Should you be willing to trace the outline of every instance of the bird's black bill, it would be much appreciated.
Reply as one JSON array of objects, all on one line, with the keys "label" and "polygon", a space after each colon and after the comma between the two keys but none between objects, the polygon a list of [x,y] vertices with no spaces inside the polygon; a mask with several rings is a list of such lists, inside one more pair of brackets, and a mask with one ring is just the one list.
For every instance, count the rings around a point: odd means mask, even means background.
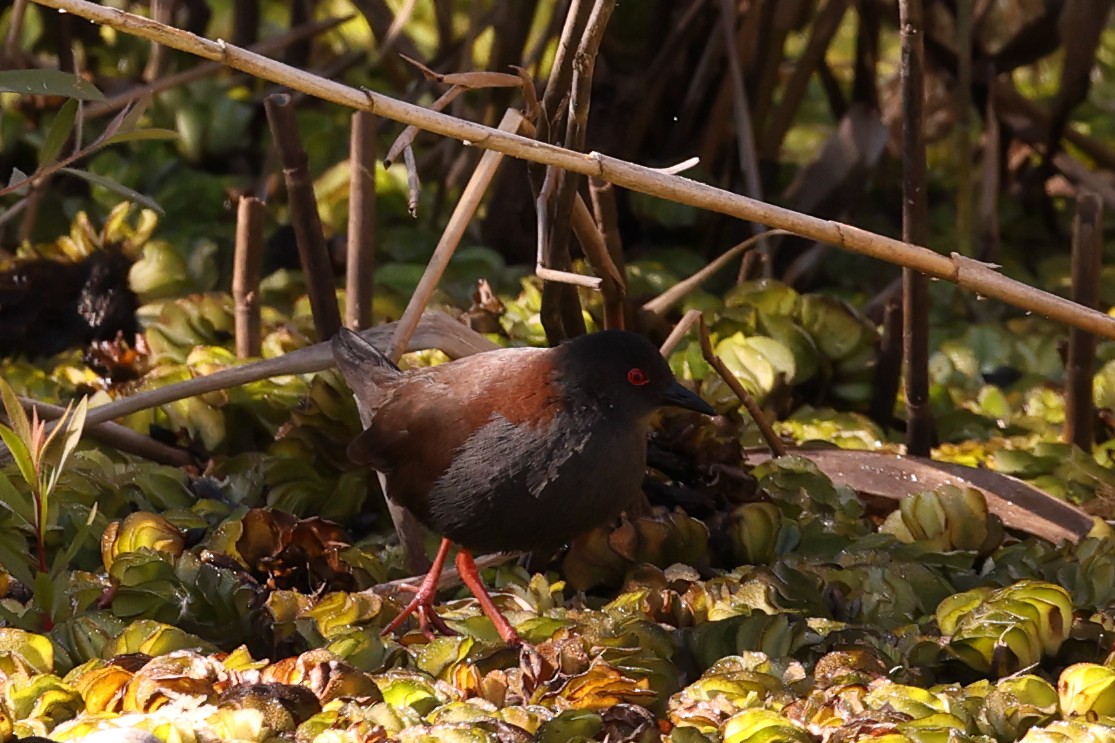
[{"label": "bird's black bill", "polygon": [[663,404],[687,409],[708,415],[716,415],[716,411],[697,395],[684,387],[675,380],[670,387],[666,389],[662,397]]}]

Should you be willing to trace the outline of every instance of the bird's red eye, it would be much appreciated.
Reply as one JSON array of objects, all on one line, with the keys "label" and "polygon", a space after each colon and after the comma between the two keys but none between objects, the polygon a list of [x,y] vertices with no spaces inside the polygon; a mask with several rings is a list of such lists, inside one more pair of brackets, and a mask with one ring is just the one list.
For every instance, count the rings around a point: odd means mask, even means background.
[{"label": "bird's red eye", "polygon": [[636,367],[630,369],[627,374],[627,379],[629,383],[635,386],[641,386],[645,385],[650,381],[648,376],[645,371],[640,368]]}]

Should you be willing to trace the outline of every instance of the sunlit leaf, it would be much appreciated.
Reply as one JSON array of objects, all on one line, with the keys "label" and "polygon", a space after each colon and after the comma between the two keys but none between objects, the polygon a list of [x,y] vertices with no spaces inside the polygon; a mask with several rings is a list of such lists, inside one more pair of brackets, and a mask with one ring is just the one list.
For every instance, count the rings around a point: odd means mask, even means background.
[{"label": "sunlit leaf", "polygon": [[105,146],[127,142],[140,141],[171,140],[177,139],[179,135],[176,131],[172,130],[156,128],[143,128],[119,133],[104,140],[100,145]]},{"label": "sunlit leaf", "polygon": [[60,171],[75,176],[106,189],[123,197],[157,212],[160,216],[165,215],[165,211],[154,200],[108,178],[88,171],[70,168],[61,168]]},{"label": "sunlit leaf", "polygon": [[28,484],[34,487],[37,482],[37,476],[33,462],[31,453],[22,439],[20,439],[10,427],[0,425],[0,436],[11,454],[22,476]]},{"label": "sunlit leaf", "polygon": [[29,444],[31,440],[31,430],[29,418],[15,393],[4,379],[0,377],[0,396],[9,424],[19,438]]},{"label": "sunlit leaf", "polygon": [[57,70],[41,69],[15,70],[0,71],[0,91],[17,93],[25,95],[49,95],[101,102],[105,102],[105,97],[95,86],[78,75]]}]

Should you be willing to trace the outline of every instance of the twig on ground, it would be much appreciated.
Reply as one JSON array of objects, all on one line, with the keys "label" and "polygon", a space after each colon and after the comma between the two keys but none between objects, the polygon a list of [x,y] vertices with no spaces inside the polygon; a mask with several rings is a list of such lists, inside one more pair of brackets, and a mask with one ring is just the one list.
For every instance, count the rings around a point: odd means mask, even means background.
[{"label": "twig on ground", "polygon": [[783,456],[787,453],[786,446],[774,430],[761,408],[750,393],[741,384],[713,351],[707,327],[702,316],[698,316],[699,335],[702,352],[705,359],[741,401],[756,424],[764,440],[774,456],[778,457]]}]

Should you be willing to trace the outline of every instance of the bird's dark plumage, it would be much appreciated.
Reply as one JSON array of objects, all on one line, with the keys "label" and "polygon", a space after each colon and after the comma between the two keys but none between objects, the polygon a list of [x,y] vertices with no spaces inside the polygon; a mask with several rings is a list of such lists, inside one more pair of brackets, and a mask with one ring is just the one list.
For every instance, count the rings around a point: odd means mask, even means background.
[{"label": "bird's dark plumage", "polygon": [[[360,336],[344,330],[333,344],[338,365],[366,410],[373,411],[369,425],[350,445],[350,458],[385,474],[389,497],[409,510],[429,528],[474,551],[523,550],[558,546],[581,532],[615,517],[639,492],[645,468],[647,418],[659,407],[670,403],[669,394],[679,389],[667,365],[650,342],[632,333],[613,331],[584,336],[552,349],[502,349],[411,372],[402,372]],[[701,409],[699,399],[691,395],[690,406]]]},{"label": "bird's dark plumage", "polygon": [[655,346],[632,332],[608,331],[582,336],[552,349],[502,349],[470,356],[439,366],[404,372],[357,334],[344,329],[333,341],[334,359],[363,407],[366,429],[350,444],[350,458],[383,474],[388,497],[411,512],[430,529],[472,551],[528,550],[558,546],[580,533],[612,519],[638,495],[645,472],[647,425],[652,412],[663,405],[676,405],[711,414],[709,406],[679,385]]}]

